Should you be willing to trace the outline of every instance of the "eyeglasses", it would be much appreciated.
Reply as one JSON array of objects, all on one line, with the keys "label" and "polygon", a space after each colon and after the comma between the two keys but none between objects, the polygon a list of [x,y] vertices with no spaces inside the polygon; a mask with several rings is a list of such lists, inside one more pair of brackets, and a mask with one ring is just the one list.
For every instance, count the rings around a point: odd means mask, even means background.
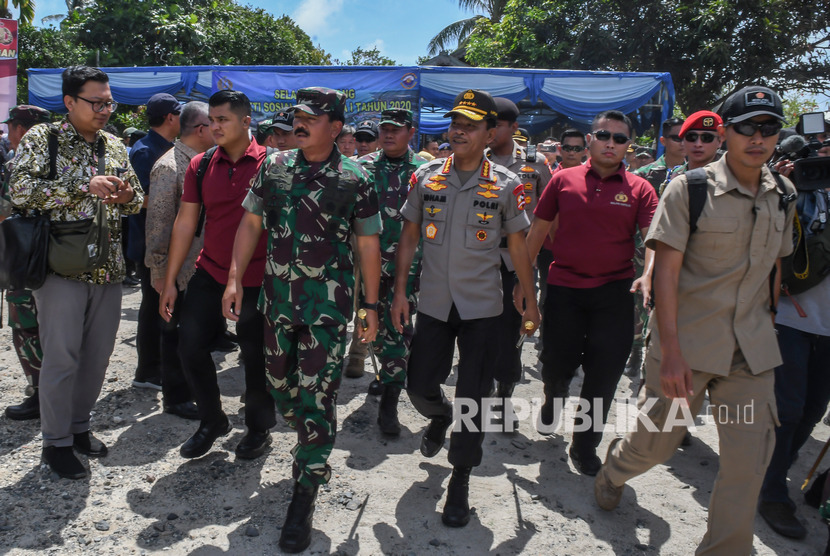
[{"label": "eyeglasses", "polygon": [[699,138],[701,142],[706,143],[706,144],[711,143],[717,138],[717,134],[713,133],[709,133],[703,132],[700,133],[696,132],[687,132],[684,136],[684,140],[691,143],[695,143]]},{"label": "eyeglasses", "polygon": [[677,143],[683,142],[682,141],[683,139],[678,135],[669,135],[668,138],[673,141]]},{"label": "eyeglasses", "polygon": [[624,134],[620,133],[612,133],[608,131],[604,130],[597,130],[593,132],[593,137],[600,141],[607,141],[612,138],[613,138],[614,143],[621,145],[629,142],[630,138]]},{"label": "eyeglasses", "polygon": [[92,105],[92,110],[97,113],[100,113],[107,109],[112,112],[113,112],[117,109],[118,103],[113,101],[92,101],[83,97],[77,96],[74,98],[78,98]]},{"label": "eyeglasses", "polygon": [[360,138],[356,137],[355,138],[356,142],[359,143],[371,143],[376,141],[378,139],[376,139],[372,137],[366,137],[364,136]]},{"label": "eyeglasses", "polygon": [[770,137],[779,133],[782,128],[782,123],[778,120],[773,121],[758,122],[746,121],[735,123],[727,123],[726,126],[732,126],[735,132],[743,136],[752,137],[758,131],[760,131],[762,137]]},{"label": "eyeglasses", "polygon": [[561,149],[566,152],[580,152],[584,150],[584,146],[572,145],[563,145],[562,144]]}]

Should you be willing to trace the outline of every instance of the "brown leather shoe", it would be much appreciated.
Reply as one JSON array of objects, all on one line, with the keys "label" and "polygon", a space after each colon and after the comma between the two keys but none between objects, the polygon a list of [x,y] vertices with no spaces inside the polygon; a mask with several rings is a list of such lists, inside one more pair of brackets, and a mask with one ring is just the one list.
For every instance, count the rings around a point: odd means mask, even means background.
[{"label": "brown leather shoe", "polygon": [[613,485],[606,475],[606,466],[611,453],[615,445],[622,439],[617,437],[610,443],[606,457],[606,462],[597,473],[594,486],[595,498],[600,508],[607,511],[611,511],[617,507],[621,501],[624,485],[620,486]]}]

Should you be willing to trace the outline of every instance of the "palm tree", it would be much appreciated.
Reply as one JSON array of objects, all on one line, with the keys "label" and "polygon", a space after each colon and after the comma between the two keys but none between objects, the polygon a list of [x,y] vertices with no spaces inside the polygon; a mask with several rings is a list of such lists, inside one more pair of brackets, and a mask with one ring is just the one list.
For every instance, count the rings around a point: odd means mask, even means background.
[{"label": "palm tree", "polygon": [[431,39],[428,45],[428,51],[430,55],[435,55],[442,51],[453,50],[449,47],[455,42],[458,48],[464,45],[480,19],[496,22],[500,21],[507,4],[507,0],[458,0],[459,7],[468,11],[483,12],[487,15],[478,15],[451,23],[443,29]]},{"label": "palm tree", "polygon": [[[12,0],[12,5],[16,8],[18,8],[20,13],[19,20],[20,24],[25,25],[30,25],[34,19],[35,3],[33,0]],[[0,18],[13,19],[13,15],[9,9],[9,0],[0,0]]]},{"label": "palm tree", "polygon": [[67,7],[67,14],[55,14],[46,16],[41,19],[42,23],[58,22],[67,17],[74,12],[80,10],[85,7],[85,5],[91,3],[87,0],[64,0]]}]

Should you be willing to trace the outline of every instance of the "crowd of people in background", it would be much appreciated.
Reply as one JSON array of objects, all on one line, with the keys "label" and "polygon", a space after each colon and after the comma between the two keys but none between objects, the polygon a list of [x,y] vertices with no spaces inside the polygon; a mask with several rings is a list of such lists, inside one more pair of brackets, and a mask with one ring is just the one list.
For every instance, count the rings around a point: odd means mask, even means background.
[{"label": "crowd of people in background", "polygon": [[[376,422],[385,436],[400,436],[398,405],[402,391],[428,422],[419,444],[422,456],[435,457],[449,438],[448,459],[453,468],[442,513],[444,525],[463,528],[471,519],[469,492],[472,472],[481,462],[487,425],[511,435],[519,428],[513,390],[522,377],[522,341],[541,327],[538,431],[545,436],[555,430],[579,368],[584,374],[568,455],[576,472],[595,477],[596,504],[609,512],[620,504],[627,481],[666,460],[691,438],[685,425],[670,426],[680,401],[695,416],[707,402],[719,408],[720,459],[698,554],[750,554],[756,510],[779,534],[796,539],[807,535],[787,488],[787,472],[830,402],[828,372],[830,280],[823,280],[804,293],[779,297],[783,259],[792,253],[795,214],[806,236],[823,234],[828,198],[824,192],[796,197],[791,160],[768,166],[781,139],[784,116],[780,97],[770,89],[754,85],[733,93],[716,112],[706,110],[664,121],[658,130],[660,150],[636,143],[633,122],[621,111],[603,110],[586,128],[567,127],[557,136],[534,142],[515,103],[480,90],[462,91],[446,114],[449,128],[441,136],[419,136],[411,110],[395,109],[347,125],[343,92],[321,87],[299,89],[295,107],[254,123],[248,97],[229,89],[185,104],[165,92],[147,100],[148,131],[115,129],[107,121],[117,106],[102,70],[78,65],[62,74],[66,116],[58,119],[35,105],[12,108],[0,152],[5,157],[3,214],[49,211],[53,221],[81,221],[103,203],[109,225],[107,262],[92,271],[70,276],[51,273],[41,289],[7,291],[14,343],[26,381],[25,400],[4,410],[9,420],[41,419],[44,462],[59,476],[78,480],[89,473],[75,453],[104,458],[109,448],[90,431],[90,413],[101,389],[118,328],[123,284],[142,292],[137,321],[135,388],[160,390],[164,412],[199,424],[179,448],[182,458],[200,458],[233,428],[222,406],[212,351],[239,349],[245,372],[245,433],[234,452],[243,460],[266,455],[278,412],[298,435],[292,454],[294,485],[279,543],[284,552],[299,552],[309,546],[318,488],[332,478],[327,461],[336,441],[336,397],[342,377],[363,377],[370,359],[377,374],[368,394],[381,396]],[[642,420],[651,423],[612,440],[603,460],[597,452],[622,373],[638,380]],[[443,388],[458,348],[454,404]],[[827,130],[810,135],[820,157],[830,154]],[[459,399],[479,409],[468,419],[458,419]],[[494,401],[496,420],[483,421],[486,400]],[[755,408],[752,422],[741,419],[744,406]]]}]

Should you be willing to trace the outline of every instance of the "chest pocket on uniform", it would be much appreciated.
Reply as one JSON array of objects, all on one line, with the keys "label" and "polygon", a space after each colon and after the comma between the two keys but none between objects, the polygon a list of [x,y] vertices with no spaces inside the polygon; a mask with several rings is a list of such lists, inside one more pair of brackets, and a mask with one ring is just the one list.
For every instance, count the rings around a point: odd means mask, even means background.
[{"label": "chest pocket on uniform", "polygon": [[498,247],[501,236],[501,212],[497,209],[485,208],[478,206],[470,209],[468,213],[467,224],[465,232],[465,244],[467,248],[476,249],[489,249]]},{"label": "chest pocket on uniform", "polygon": [[343,180],[336,176],[328,176],[326,186],[320,197],[320,208],[327,221],[327,232],[332,233],[342,232],[347,234],[349,223],[356,202],[357,180]]},{"label": "chest pocket on uniform", "polygon": [[274,165],[268,169],[268,172],[264,175],[262,189],[264,196],[263,202],[264,206],[264,212],[268,225],[272,227],[278,227],[281,223],[281,217],[284,212],[284,208],[288,206],[295,177],[293,173],[287,171],[285,167],[280,165]]},{"label": "chest pocket on uniform", "polygon": [[443,243],[444,236],[446,232],[448,208],[446,202],[440,202],[424,199],[422,227],[424,242],[440,245]]},{"label": "chest pocket on uniform", "polygon": [[741,248],[743,244],[737,233],[739,225],[738,219],[734,217],[700,217],[697,223],[697,230],[693,236],[694,240],[699,241],[703,247],[700,254],[710,260],[714,265],[720,267],[731,267],[736,264],[737,260],[741,255]]}]

